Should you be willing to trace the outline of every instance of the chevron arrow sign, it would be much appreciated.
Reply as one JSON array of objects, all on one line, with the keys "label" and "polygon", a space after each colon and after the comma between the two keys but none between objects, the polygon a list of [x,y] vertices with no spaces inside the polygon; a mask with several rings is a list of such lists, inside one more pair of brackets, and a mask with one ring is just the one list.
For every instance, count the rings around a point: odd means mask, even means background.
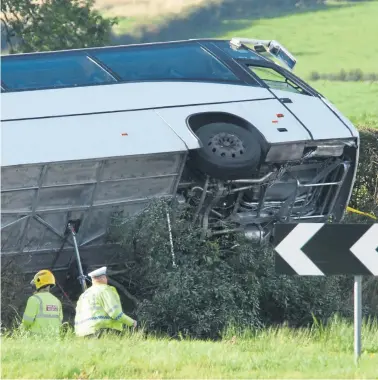
[{"label": "chevron arrow sign", "polygon": [[353,224],[293,223],[285,224],[277,223],[274,228],[273,241],[275,249],[275,269],[277,274],[312,276],[340,275],[344,274],[353,275],[369,275],[378,276],[378,223],[372,224]]}]

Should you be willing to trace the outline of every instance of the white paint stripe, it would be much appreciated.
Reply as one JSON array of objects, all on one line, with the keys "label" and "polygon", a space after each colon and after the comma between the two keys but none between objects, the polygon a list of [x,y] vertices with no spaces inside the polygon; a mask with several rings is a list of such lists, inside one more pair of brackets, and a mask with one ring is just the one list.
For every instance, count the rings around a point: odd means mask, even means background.
[{"label": "white paint stripe", "polygon": [[365,266],[374,276],[378,276],[378,253],[376,249],[378,248],[378,224],[374,224],[350,249],[350,250]]},{"label": "white paint stripe", "polygon": [[292,231],[275,249],[280,256],[300,275],[318,275],[324,276],[323,272],[305,255],[301,249],[320,229],[325,224],[321,223],[303,223],[297,225]]}]

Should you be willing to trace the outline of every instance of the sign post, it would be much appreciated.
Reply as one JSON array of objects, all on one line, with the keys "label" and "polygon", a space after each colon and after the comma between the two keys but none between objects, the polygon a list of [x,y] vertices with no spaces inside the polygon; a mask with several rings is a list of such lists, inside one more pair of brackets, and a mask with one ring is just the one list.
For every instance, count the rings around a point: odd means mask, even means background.
[{"label": "sign post", "polygon": [[362,275],[378,276],[378,223],[371,224],[305,223],[277,223],[274,228],[273,243],[275,247],[275,270],[277,274],[309,276],[354,275],[354,353],[356,365],[361,355],[362,303]]},{"label": "sign post", "polygon": [[361,339],[362,315],[362,276],[358,275],[354,277],[354,348],[355,362],[357,365],[361,354],[361,346],[362,348]]}]

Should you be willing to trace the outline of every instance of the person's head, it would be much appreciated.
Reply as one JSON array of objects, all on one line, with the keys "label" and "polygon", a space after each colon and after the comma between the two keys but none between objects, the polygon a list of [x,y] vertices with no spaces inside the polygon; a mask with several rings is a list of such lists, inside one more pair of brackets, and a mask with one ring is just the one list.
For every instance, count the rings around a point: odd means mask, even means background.
[{"label": "person's head", "polygon": [[102,267],[100,268],[95,270],[88,274],[91,278],[92,280],[92,284],[107,284],[108,282],[107,276],[106,275],[107,267]]},{"label": "person's head", "polygon": [[34,277],[30,283],[31,285],[35,287],[37,291],[50,291],[50,288],[55,286],[56,282],[55,283],[55,278],[51,271],[47,270],[42,270],[38,272],[37,272]]},{"label": "person's head", "polygon": [[100,276],[92,277],[92,283],[101,284],[106,284],[108,283],[107,276],[105,275]]}]

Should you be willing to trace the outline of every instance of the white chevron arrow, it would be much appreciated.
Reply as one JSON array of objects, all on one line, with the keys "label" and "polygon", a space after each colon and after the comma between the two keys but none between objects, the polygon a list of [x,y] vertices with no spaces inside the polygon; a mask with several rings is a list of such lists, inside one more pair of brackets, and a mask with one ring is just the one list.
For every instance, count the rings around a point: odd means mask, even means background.
[{"label": "white chevron arrow", "polygon": [[377,252],[378,244],[378,224],[374,224],[369,229],[350,249],[350,250],[364,265],[374,276],[378,276],[378,250]]},{"label": "white chevron arrow", "polygon": [[304,253],[301,249],[322,227],[325,223],[301,223],[296,226],[281,242],[275,249],[280,256],[300,275],[311,275],[324,276],[324,274]]}]

